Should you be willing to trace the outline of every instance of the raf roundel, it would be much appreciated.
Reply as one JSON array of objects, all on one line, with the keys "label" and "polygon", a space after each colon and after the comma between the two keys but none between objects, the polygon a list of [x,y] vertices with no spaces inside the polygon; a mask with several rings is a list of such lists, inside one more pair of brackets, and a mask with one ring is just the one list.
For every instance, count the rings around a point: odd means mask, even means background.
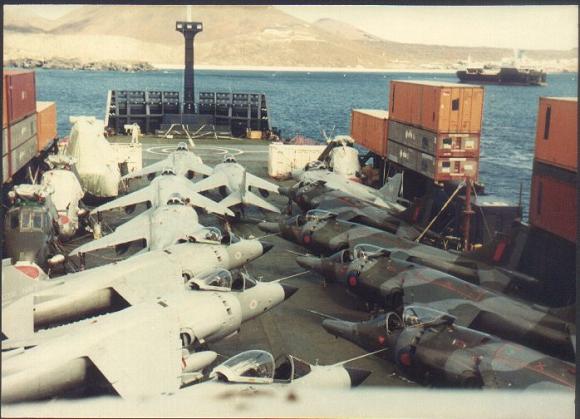
[{"label": "raf roundel", "polygon": [[347,284],[351,287],[356,287],[358,284],[358,276],[356,272],[350,272],[347,276]]}]

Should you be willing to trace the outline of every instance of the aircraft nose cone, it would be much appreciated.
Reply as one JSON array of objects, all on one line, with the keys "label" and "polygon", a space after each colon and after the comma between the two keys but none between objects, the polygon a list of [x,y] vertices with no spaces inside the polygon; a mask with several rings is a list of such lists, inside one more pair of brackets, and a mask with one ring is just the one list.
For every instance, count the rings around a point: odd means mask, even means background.
[{"label": "aircraft nose cone", "polygon": [[371,371],[362,369],[352,368],[345,368],[350,378],[351,383],[351,387],[356,387],[366,380],[371,373]]},{"label": "aircraft nose cone", "polygon": [[347,339],[351,339],[354,335],[354,324],[350,322],[343,321],[337,320],[325,319],[322,323],[323,328],[328,332],[333,335],[339,337],[343,337]]},{"label": "aircraft nose cone", "polygon": [[291,296],[297,292],[298,288],[287,285],[281,285],[284,291],[284,300],[286,300],[290,298]]},{"label": "aircraft nose cone", "polygon": [[260,241],[260,243],[262,246],[263,250],[263,254],[265,254],[269,251],[274,247],[274,245],[268,242],[264,241]]},{"label": "aircraft nose cone", "polygon": [[279,189],[279,194],[284,196],[289,197],[290,195],[290,188],[288,187],[280,186]]},{"label": "aircraft nose cone", "polygon": [[280,228],[278,224],[279,223],[269,222],[263,222],[257,225],[262,231],[269,233],[280,233]]},{"label": "aircraft nose cone", "polygon": [[310,256],[296,256],[296,261],[299,265],[305,269],[310,269],[319,270],[320,268],[321,263],[319,258],[314,257]]}]

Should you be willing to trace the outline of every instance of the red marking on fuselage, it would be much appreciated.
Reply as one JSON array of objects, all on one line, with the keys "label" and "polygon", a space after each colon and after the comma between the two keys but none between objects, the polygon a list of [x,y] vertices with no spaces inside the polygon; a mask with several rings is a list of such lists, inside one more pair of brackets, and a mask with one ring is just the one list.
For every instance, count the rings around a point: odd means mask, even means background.
[{"label": "red marking on fuselage", "polygon": [[40,274],[39,269],[33,266],[28,266],[24,265],[22,266],[15,266],[15,268],[27,276],[32,279],[37,279]]},{"label": "red marking on fuselage", "polygon": [[348,279],[348,283],[351,287],[355,287],[357,284],[357,277],[354,275],[350,275]]},{"label": "red marking on fuselage", "polygon": [[385,337],[381,335],[378,338],[378,340],[379,344],[383,345],[385,341]]}]

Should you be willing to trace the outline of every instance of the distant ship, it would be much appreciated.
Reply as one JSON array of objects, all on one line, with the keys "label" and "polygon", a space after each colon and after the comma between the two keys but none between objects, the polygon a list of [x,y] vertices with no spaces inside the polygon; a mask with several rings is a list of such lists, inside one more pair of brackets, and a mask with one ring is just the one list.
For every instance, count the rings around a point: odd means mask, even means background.
[{"label": "distant ship", "polygon": [[546,73],[541,70],[536,70],[527,68],[505,67],[492,69],[484,67],[469,67],[464,70],[457,71],[456,75],[462,83],[490,83],[516,85],[546,85]]}]

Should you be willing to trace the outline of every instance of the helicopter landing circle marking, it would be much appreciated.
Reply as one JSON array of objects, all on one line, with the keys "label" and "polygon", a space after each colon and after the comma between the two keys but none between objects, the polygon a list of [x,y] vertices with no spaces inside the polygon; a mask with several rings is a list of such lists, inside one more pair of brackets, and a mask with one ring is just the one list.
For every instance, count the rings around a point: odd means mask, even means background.
[{"label": "helicopter landing circle marking", "polygon": [[[229,154],[235,156],[239,155],[244,154],[244,151],[236,148],[213,146],[197,146],[192,150],[197,154],[204,154],[208,155],[211,153],[203,153],[203,151],[214,152],[222,156]],[[165,156],[173,152],[177,149],[177,146],[154,146],[146,149],[146,152],[153,154]],[[198,151],[202,151],[202,153],[197,153]]]}]

